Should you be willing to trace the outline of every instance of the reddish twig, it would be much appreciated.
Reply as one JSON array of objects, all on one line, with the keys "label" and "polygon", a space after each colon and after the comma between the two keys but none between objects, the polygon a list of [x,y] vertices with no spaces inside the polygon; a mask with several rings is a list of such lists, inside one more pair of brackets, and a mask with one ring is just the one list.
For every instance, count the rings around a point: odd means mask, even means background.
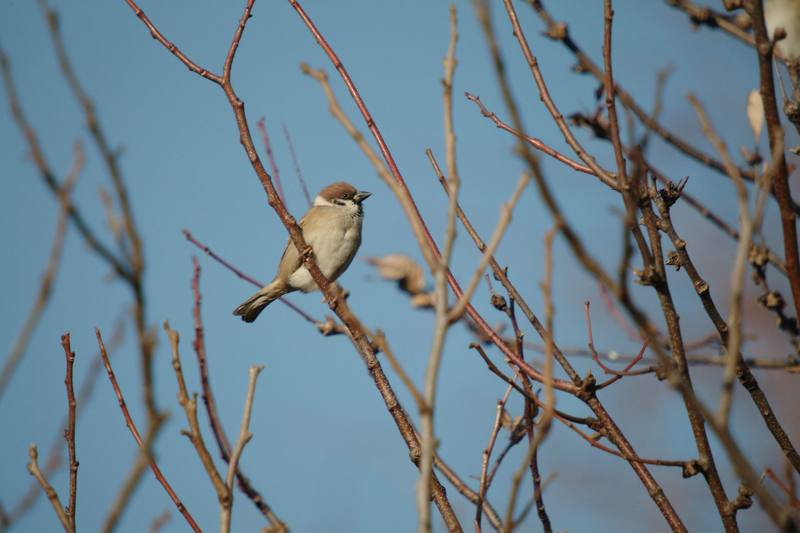
[{"label": "reddish twig", "polygon": [[[259,288],[265,286],[261,282],[243,272],[226,260],[218,255],[214,251],[194,237],[187,229],[183,229],[182,232],[188,241],[203,251],[207,255],[241,279]],[[317,326],[323,323],[315,319],[308,314],[296,305],[284,298],[279,298],[280,301],[308,322]]]},{"label": "reddish twig", "polygon": [[127,426],[141,450],[147,454],[147,459],[156,479],[160,482],[180,513],[182,514],[193,531],[200,533],[201,530],[185,506],[169,484],[150,453],[148,453],[144,443],[131,417],[127,407],[121,390],[109,361],[105,346],[103,342],[100,330],[96,328],[95,331],[103,362]]},{"label": "reddish twig", "polygon": [[[553,417],[577,433],[594,447],[630,462],[660,466],[684,467],[691,461],[678,461],[654,459],[645,459],[633,454],[620,452],[599,444],[584,432],[580,431],[576,424],[584,425],[596,431],[601,431],[604,427],[598,419],[577,417],[554,408]],[[543,409],[547,406],[535,395],[530,395],[511,378],[502,373],[491,361],[488,356],[480,345],[473,343],[470,348],[475,349],[483,359],[490,371],[499,377],[525,398],[536,404],[537,408]],[[493,477],[498,466],[496,463],[489,474],[490,481]]]},{"label": "reddish twig", "polygon": [[507,400],[513,387],[513,382],[507,388],[502,398],[497,401],[496,414],[488,442],[482,453],[482,461],[479,490],[479,498],[476,505],[475,520],[476,533],[480,533],[483,508],[483,503],[491,481],[488,475],[488,465],[501,425],[502,418]]},{"label": "reddish twig", "polygon": [[261,117],[257,123],[257,126],[260,132],[270,166],[271,171],[275,182],[276,189],[281,200],[286,205],[286,200],[281,182],[278,168],[273,153],[269,136],[265,123],[265,117]]},{"label": "reddish twig", "polygon": [[582,438],[593,447],[627,461],[656,466],[675,467],[679,467],[691,473],[691,475],[701,472],[696,461],[664,460],[665,459],[649,459],[625,454],[613,449],[598,442],[598,437],[592,437],[576,426],[573,422],[563,419],[560,414],[555,413],[554,417],[578,434]]},{"label": "reddish twig", "polygon": [[[480,98],[469,93],[465,93],[466,97],[477,105],[482,116],[489,118],[498,128],[510,133],[519,139],[525,147],[530,146],[552,157],[579,172],[591,175],[596,175],[590,168],[571,159],[534,137],[530,137],[499,119],[496,114],[485,107]],[[680,198],[706,219],[734,240],[739,240],[738,231],[694,197],[683,191]],[[647,168],[660,182],[667,184],[670,180],[655,168],[647,160],[641,160]],[[786,269],[782,260],[770,251],[769,260],[782,274],[786,275]],[[630,154],[631,148],[625,151]],[[611,187],[616,189],[616,183]]]},{"label": "reddish twig", "polygon": [[203,251],[207,255],[233,273],[241,279],[259,288],[263,286],[261,282],[246,274],[218,255],[206,245],[195,238],[187,229],[183,229],[182,232],[186,239],[191,243]]},{"label": "reddish twig", "polygon": [[608,290],[604,285],[599,285],[599,291],[602,299],[610,316],[616,321],[618,325],[626,334],[630,339],[639,342],[644,340],[636,328],[632,326],[628,320],[622,314],[612,298],[610,296]]},{"label": "reddish twig", "polygon": [[609,373],[615,376],[597,385],[598,390],[608,387],[620,379],[625,376],[636,376],[656,372],[658,367],[654,365],[635,371],[631,371],[631,368],[642,359],[648,345],[648,341],[645,340],[639,352],[626,366],[622,371],[616,371],[606,367],[599,362],[599,358],[596,359],[606,373]]},{"label": "reddish twig", "polygon": [[61,343],[65,354],[66,362],[65,384],[66,388],[68,408],[68,415],[67,424],[63,434],[67,444],[69,459],[69,497],[68,504],[65,511],[67,517],[73,530],[76,529],[75,522],[77,487],[77,476],[79,463],[76,458],[75,435],[76,409],[76,403],[73,384],[73,369],[75,357],[75,353],[71,350],[70,341],[70,334],[67,333],[61,336]]},{"label": "reddish twig", "polygon": [[780,490],[785,493],[788,498],[790,505],[794,508],[800,510],[800,502],[794,494],[790,486],[786,485],[772,469],[768,467],[765,469],[764,473],[769,479],[773,481]]},{"label": "reddish twig", "polygon": [[[555,399],[552,385],[553,379],[551,366],[544,382],[548,398],[543,415],[537,425],[534,420],[538,411],[538,403],[531,400],[536,394],[527,376],[522,376],[522,383],[526,393],[526,398],[523,411],[528,442],[531,449],[529,453],[529,464],[534,490],[534,497],[539,517],[545,533],[552,533],[552,527],[542,499],[541,480],[538,464],[538,449],[545,436],[549,431],[554,410]],[[553,308],[549,289],[552,277],[552,241],[555,235],[555,231],[551,229],[549,234],[550,238],[545,237],[545,280],[540,284],[543,288],[548,329],[552,330],[553,323]],[[521,359],[525,359],[523,342],[524,336],[517,321],[516,310],[516,304],[514,298],[509,294],[509,304],[505,310],[509,318],[514,332],[515,348]],[[552,354],[551,343],[549,340],[546,358],[552,364]],[[508,521],[513,521],[513,512],[506,516]],[[538,428],[538,434],[533,433]]]},{"label": "reddish twig", "polygon": [[[204,330],[201,311],[201,304],[202,298],[199,285],[201,269],[197,258],[193,255],[193,275],[192,279],[193,307],[193,315],[195,335],[193,342],[193,347],[197,357],[203,400],[212,430],[222,458],[225,462],[229,464],[232,449],[218,414],[215,398],[210,383],[204,338]],[[286,524],[280,520],[261,494],[253,486],[249,479],[237,464],[236,471],[236,476],[240,490],[250,499],[278,532],[288,530]],[[192,241],[190,233],[186,232],[187,237]]]},{"label": "reddish twig", "polygon": [[[425,247],[422,253],[431,254],[435,260],[428,263],[441,260],[441,254],[414,200],[374,119],[365,104],[343,63],[319,31],[297,0],[288,0],[291,4],[341,76],[349,92],[377,143],[396,185],[402,192],[401,204],[409,208],[408,216],[413,226],[419,227],[424,235]],[[538,371],[522,361],[475,309],[471,304],[466,304],[466,312],[499,349],[532,378],[541,382],[544,378]],[[463,297],[463,291],[449,268],[447,274],[448,282],[457,300]],[[568,383],[562,382],[558,386],[572,388]]]},{"label": "reddish twig", "polygon": [[[358,320],[350,311],[343,299],[339,298],[317,266],[313,256],[313,250],[306,244],[296,220],[290,215],[278,196],[271,179],[260,159],[254,145],[244,110],[244,104],[235,92],[231,83],[231,70],[235,55],[247,22],[251,15],[254,0],[249,0],[240,19],[225,60],[222,77],[201,68],[194,63],[163,36],[133,0],[126,0],[137,16],[146,25],[153,36],[191,70],[221,87],[232,109],[239,132],[240,141],[267,195],[269,205],[273,208],[288,232],[294,245],[301,252],[304,263],[332,309],[343,321],[351,338],[363,359],[396,425],[411,453],[411,460],[419,466],[419,442],[409,418],[397,399],[375,355],[375,351]],[[449,529],[456,531],[462,530],[438,478],[432,476],[433,497]]]},{"label": "reddish twig", "polygon": [[164,37],[157,29],[147,16],[138,6],[134,0],[126,0],[127,4],[131,7],[135,14],[148,28],[152,37],[161,43],[166,49],[180,60],[189,70],[202,77],[218,84],[222,83],[222,77],[207,70],[199,66],[191,60],[175,45]]},{"label": "reddish twig", "polygon": [[299,163],[291,137],[287,126],[284,124],[282,125],[285,138],[287,142],[293,163],[296,176],[301,185],[303,193],[309,207],[312,206],[313,202],[307,186],[302,174]]},{"label": "reddish twig", "polygon": [[[464,92],[466,98],[477,105],[482,116],[490,119],[498,128],[508,132],[520,139],[526,142],[536,149],[557,160],[563,163],[576,171],[591,175],[597,175],[594,171],[587,166],[575,161],[549,146],[539,139],[534,137],[529,136],[513,128],[498,118],[496,114],[488,110],[483,104],[479,97],[468,92]],[[608,185],[614,188],[614,184]]]},{"label": "reddish twig", "polygon": [[[552,346],[553,355],[576,386],[574,393],[591,408],[602,425],[610,441],[624,454],[630,465],[647,489],[653,500],[674,531],[685,531],[685,527],[663,490],[646,467],[640,463],[628,458],[637,456],[632,446],[591,389],[594,380],[589,379],[585,381],[578,375],[553,341]],[[550,343],[552,339],[550,334],[535,315],[494,257],[491,257],[489,263],[496,278],[515,300],[540,337]],[[486,244],[480,237],[461,207],[457,204],[457,214],[468,234],[480,251],[485,249]],[[446,182],[441,176],[441,172],[436,172],[440,182],[446,194],[450,193]],[[558,384],[560,380],[553,380],[555,389],[561,390]]]},{"label": "reddish twig", "polygon": [[797,483],[795,477],[795,473],[791,464],[788,460],[784,464],[784,472],[787,482],[787,486],[789,490],[788,497],[793,500],[797,500]]},{"label": "reddish twig", "polygon": [[590,313],[590,302],[586,301],[584,305],[588,336],[588,347],[592,355],[593,360],[600,366],[604,373],[615,376],[597,388],[603,388],[608,386],[619,380],[622,377],[639,375],[654,371],[652,368],[634,372],[629,372],[642,358],[649,342],[645,340],[639,352],[626,366],[622,371],[615,370],[605,365],[599,356],[594,344],[592,323]]},{"label": "reddish twig", "polygon": [[[39,481],[34,480],[15,504],[4,513],[0,511],[0,531],[7,530],[30,510],[36,502],[41,493]],[[98,351],[85,373],[81,385],[76,396],[76,417],[81,413],[91,396],[103,365],[102,360]],[[58,430],[49,447],[42,471],[42,475],[46,478],[56,473],[62,464],[64,430],[67,425],[68,413],[58,425]],[[108,350],[112,355],[121,343],[123,339],[124,326],[126,315],[118,318],[115,324]]]},{"label": "reddish twig", "polygon": [[[45,0],[39,0],[47,22],[60,68],[69,87],[82,109],[87,129],[97,148],[112,184],[121,213],[121,227],[125,232],[117,232],[118,253],[116,257],[104,255],[104,248],[92,243],[92,236],[88,228],[82,229],[77,214],[72,218],[78,228],[95,251],[113,265],[130,289],[134,300],[133,316],[136,329],[142,378],[143,400],[147,414],[147,434],[152,435],[152,439],[145,439],[149,446],[159,431],[165,415],[158,410],[153,383],[153,354],[154,348],[146,315],[143,275],[145,264],[142,240],[136,225],[127,189],[119,163],[119,153],[112,148],[96,114],[94,103],[80,82],[69,59],[59,26],[57,13],[47,6]],[[115,503],[105,521],[104,528],[113,530],[144,472],[143,462],[138,460],[123,486]]]}]

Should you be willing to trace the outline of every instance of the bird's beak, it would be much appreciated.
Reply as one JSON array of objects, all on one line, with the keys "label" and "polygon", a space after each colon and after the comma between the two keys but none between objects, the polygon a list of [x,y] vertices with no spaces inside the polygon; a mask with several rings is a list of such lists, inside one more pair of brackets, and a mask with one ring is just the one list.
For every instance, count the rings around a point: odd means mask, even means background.
[{"label": "bird's beak", "polygon": [[372,193],[364,191],[359,191],[358,193],[354,195],[354,199],[357,203],[361,203],[369,197],[370,197]]}]

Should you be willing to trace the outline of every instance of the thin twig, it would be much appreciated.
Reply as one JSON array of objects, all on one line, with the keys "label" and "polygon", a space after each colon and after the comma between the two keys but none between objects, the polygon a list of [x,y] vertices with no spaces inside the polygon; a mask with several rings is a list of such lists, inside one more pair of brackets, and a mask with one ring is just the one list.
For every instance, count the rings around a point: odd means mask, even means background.
[{"label": "thin twig", "polygon": [[617,180],[598,164],[595,160],[583,147],[572,132],[563,115],[559,110],[552,98],[539,68],[537,59],[532,53],[520,24],[511,0],[503,0],[504,5],[516,38],[536,84],[541,99],[568,144],[579,158],[585,163],[602,182],[613,187]]},{"label": "thin twig", "polygon": [[274,177],[277,192],[283,203],[286,203],[286,199],[284,193],[278,167],[274,157],[269,136],[265,123],[265,117],[261,117],[257,123],[257,127],[261,135],[272,173],[273,179]]},{"label": "thin twig", "polygon": [[75,353],[71,350],[70,339],[70,334],[67,333],[61,336],[61,343],[65,354],[66,364],[65,384],[66,388],[68,409],[67,425],[64,433],[64,437],[67,443],[69,462],[69,497],[68,504],[65,510],[66,515],[72,530],[76,530],[76,517],[77,476],[79,464],[76,457],[75,433],[76,417],[76,402],[73,384],[73,369],[75,357]]},{"label": "thin twig", "polygon": [[[13,506],[3,516],[0,512],[0,530],[8,529],[29,511],[33,507],[42,491],[39,484],[36,480],[32,480],[28,488]],[[103,366],[102,359],[98,351],[85,373],[80,387],[76,396],[76,416],[79,416],[91,397],[95,384]],[[56,473],[63,463],[63,448],[64,430],[67,425],[68,413],[59,424],[55,435],[51,442],[42,470],[43,475],[47,478]],[[109,354],[113,354],[121,344],[124,337],[125,316],[123,315],[116,320],[108,347]]]},{"label": "thin twig", "polygon": [[784,151],[778,148],[784,144],[784,131],[782,127],[776,99],[773,74],[773,63],[774,47],[767,33],[764,17],[762,0],[744,0],[744,6],[753,24],[753,30],[758,56],[760,81],[759,90],[766,120],[769,143],[775,168],[772,178],[774,185],[774,193],[779,206],[784,246],[784,254],[796,315],[800,320],[800,255],[796,219],[797,212],[790,188],[787,163]]},{"label": "thin twig", "polygon": [[489,487],[488,467],[491,456],[501,425],[502,415],[514,384],[509,384],[502,398],[497,402],[495,419],[490,434],[488,442],[482,453],[482,461],[479,490],[479,499],[476,505],[475,524],[476,532],[480,533],[483,507],[482,505]]},{"label": "thin twig", "polygon": [[[630,462],[660,466],[685,467],[689,461],[649,459],[630,454],[623,453],[600,444],[594,439],[579,429],[576,424],[585,425],[597,431],[603,429],[598,419],[580,418],[566,413],[557,409],[553,409],[553,417],[574,431],[592,446],[605,452]],[[535,395],[531,395],[521,387],[515,383],[513,379],[503,374],[491,360],[480,345],[474,343],[469,346],[479,353],[489,369],[492,372],[512,387],[525,398],[531,401],[541,410],[547,406]],[[493,478],[497,465],[496,463],[489,475],[489,480]]]},{"label": "thin twig", "polygon": [[736,376],[736,371],[742,340],[742,315],[744,276],[753,233],[753,224],[750,214],[748,202],[748,193],[743,180],[732,160],[731,156],[724,142],[715,131],[704,109],[694,95],[690,94],[689,99],[695,110],[704,133],[721,156],[735,187],[740,220],[739,241],[734,265],[731,271],[730,300],[727,324],[728,328],[727,354],[717,417],[723,427],[728,426],[733,394],[733,382]]},{"label": "thin twig", "polygon": [[[414,400],[419,411],[423,408],[424,400],[421,393],[415,385],[394,354],[382,330],[376,330],[373,339],[376,345],[386,357],[393,369],[399,376]],[[479,500],[479,494],[470,488],[444,461],[437,453],[434,458],[434,465],[455,488],[471,502],[476,505]],[[498,531],[501,527],[499,516],[488,501],[484,499],[483,510],[492,526]]]},{"label": "thin twig", "polygon": [[[624,106],[633,112],[643,125],[654,132],[665,141],[689,157],[723,175],[727,175],[723,163],[699,150],[690,143],[684,140],[674,133],[668,130],[638,104],[629,92],[622,87],[619,83],[615,83],[615,92]],[[544,35],[554,40],[561,42],[570,53],[574,54],[582,71],[588,72],[597,80],[602,83],[605,76],[603,69],[593,62],[571,37],[568,25],[555,21],[543,4],[542,0],[528,0],[528,2],[547,27]],[[743,168],[739,170],[745,180],[754,181],[754,174],[748,170]],[[800,209],[797,205],[794,209]]]},{"label": "thin twig", "polygon": [[612,46],[612,35],[613,13],[612,0],[604,0],[604,20],[603,55],[605,75],[603,80],[606,94],[606,105],[609,123],[610,136],[614,151],[617,168],[617,176],[619,187],[623,189],[628,186],[626,164],[621,141],[618,117],[616,110],[616,95],[613,75]]},{"label": "thin twig", "polygon": [[[490,259],[497,249],[511,221],[513,211],[526,187],[532,179],[528,173],[523,172],[520,177],[510,199],[502,204],[498,222],[488,244],[483,253],[478,265],[469,281],[463,294],[449,314],[451,322],[460,318],[463,314],[465,308],[478,286]],[[450,196],[455,199],[455,194]]]},{"label": "thin twig", "polygon": [[284,123],[283,126],[283,132],[290,152],[294,167],[296,177],[301,185],[304,196],[309,207],[313,205],[312,199],[305,181],[303,177],[293,143],[287,127]]},{"label": "thin twig", "polygon": [[[52,170],[45,156],[36,133],[23,113],[12,77],[10,63],[4,52],[0,48],[0,72],[3,78],[6,95],[8,99],[12,116],[26,141],[32,159],[38,171],[48,188],[54,195],[58,194],[62,187]],[[89,226],[83,215],[72,202],[68,209],[70,219],[89,247],[109,264],[117,275],[127,280],[131,280],[131,274],[123,263],[99,238]]]},{"label": "thin twig", "polygon": [[504,533],[512,533],[514,526],[514,511],[516,504],[517,497],[522,480],[529,466],[538,447],[539,439],[535,439],[530,442],[526,452],[520,465],[513,475],[512,480],[507,509],[504,518]]},{"label": "thin twig", "polygon": [[53,284],[61,263],[62,252],[65,239],[68,222],[69,207],[71,203],[70,194],[83,168],[85,159],[82,142],[75,142],[74,159],[71,170],[61,186],[58,196],[60,207],[55,231],[45,272],[42,276],[39,288],[32,308],[25,320],[12,349],[4,363],[0,375],[0,397],[1,399],[18,364],[24,355],[31,337],[50,299]]},{"label": "thin twig", "polygon": [[787,486],[776,474],[771,468],[766,468],[763,475],[765,475],[776,484],[787,497],[790,505],[794,508],[800,510],[800,501],[794,495],[790,486]]},{"label": "thin twig", "polygon": [[[379,147],[385,163],[380,163],[377,168],[383,167],[393,178],[387,181],[402,206],[420,244],[421,251],[432,271],[436,262],[441,255],[440,251],[416,205],[405,181],[373,117],[366,106],[343,63],[311,20],[297,0],[288,0],[332,63],[341,77]],[[526,373],[534,379],[541,379],[539,373],[517,357],[515,353],[505,344],[503,340],[472,305],[467,305],[466,312],[478,327],[497,347]],[[452,273],[447,271],[448,282],[456,297],[460,297],[463,291]]]},{"label": "thin twig", "polygon": [[[545,326],[552,334],[546,339],[545,362],[544,370],[545,378],[546,403],[538,423],[534,426],[533,413],[530,403],[526,401],[527,423],[529,445],[534,448],[530,458],[530,467],[533,483],[533,497],[539,518],[545,533],[552,533],[552,525],[544,504],[541,479],[538,462],[538,450],[542,443],[549,433],[555,413],[555,404],[556,400],[553,385],[553,374],[554,344],[552,336],[554,329],[554,317],[555,313],[552,294],[553,262],[553,243],[556,235],[560,228],[560,224],[556,223],[544,236],[544,277],[540,284],[543,297],[545,312]],[[515,307],[515,300],[511,298],[510,312],[517,339],[518,350],[522,353],[523,345],[521,336],[514,311]],[[512,507],[512,524],[507,524],[510,530],[515,526]],[[531,393],[531,387],[526,383],[526,391]],[[534,435],[534,427],[539,429]]]},{"label": "thin twig", "polygon": [[653,371],[653,369],[647,369],[642,371],[630,372],[631,368],[637,364],[642,358],[649,342],[645,340],[642,347],[639,352],[628,364],[622,371],[615,370],[605,365],[600,358],[594,344],[593,330],[590,313],[590,302],[586,301],[584,305],[588,337],[588,347],[594,361],[600,366],[604,373],[615,376],[597,387],[604,388],[614,383],[625,376],[639,375]]},{"label": "thin twig", "polygon": [[[666,4],[686,13],[693,27],[700,26],[713,29],[721,30],[729,35],[750,46],[756,48],[755,38],[737,23],[735,15],[727,15],[717,11],[705,5],[698,5],[693,3],[689,0],[666,0]],[[785,57],[776,49],[773,55],[781,62],[787,63],[790,61]]]},{"label": "thin twig", "polygon": [[[591,175],[595,175],[591,168],[567,157],[538,139],[527,135],[502,121],[495,113],[487,109],[479,97],[465,92],[466,98],[477,105],[481,114],[494,122],[497,127],[510,133],[519,139],[524,150],[525,159],[529,157],[526,147],[532,147],[552,157],[579,172]],[[699,214],[731,238],[738,241],[739,237],[738,231],[727,223],[718,215],[712,211],[699,200],[687,192],[683,192],[680,197],[684,201]],[[786,268],[784,262],[772,251],[768,250],[769,260],[782,274],[786,276]],[[658,180],[666,185],[670,180],[647,160],[641,161]],[[627,148],[626,152],[629,156],[632,149]],[[616,184],[611,184],[612,188],[616,189]],[[596,123],[597,128],[603,125]]]},{"label": "thin twig", "polygon": [[[200,270],[199,260],[193,256],[193,273],[192,280],[194,332],[193,347],[196,354],[199,369],[202,397],[213,433],[221,456],[226,463],[230,464],[231,445],[226,435],[217,411],[216,402],[211,386],[206,355],[205,336],[201,313]],[[287,526],[277,515],[261,494],[253,486],[249,478],[242,471],[237,465],[236,474],[240,490],[248,497],[277,532],[284,532],[288,530]],[[227,486],[218,474],[219,481],[211,480],[225,490],[223,495],[219,492],[221,505],[232,498],[232,494],[227,490]]]},{"label": "thin twig", "polygon": [[[118,401],[121,410],[127,426],[141,450],[148,450],[139,433],[129,413],[121,390],[109,361],[106,349],[99,329],[95,330],[102,358],[111,384]],[[189,525],[196,532],[201,532],[199,527],[180,499],[174,491],[162,473],[151,454],[147,453],[147,460],[157,479],[162,485],[181,514],[182,514]]]},{"label": "thin twig", "polygon": [[[94,103],[78,79],[67,53],[56,12],[48,7],[45,0],[40,0],[40,6],[47,21],[59,65],[69,87],[83,111],[86,126],[100,154],[113,188],[120,209],[123,233],[118,233],[117,243],[119,248],[118,256],[123,264],[124,272],[119,273],[130,288],[134,301],[133,316],[138,340],[140,370],[142,377],[142,398],[147,414],[147,433],[156,436],[165,415],[159,411],[155,397],[153,359],[155,347],[146,315],[143,273],[145,269],[144,250],[131,205],[128,192],[119,163],[119,152],[112,148],[96,114]],[[117,503],[108,516],[104,525],[105,530],[113,529],[141,477],[142,470],[134,466],[121,491]],[[91,241],[88,232],[82,231],[86,240]],[[111,257],[105,257],[112,265],[116,267]],[[102,256],[102,250],[96,247],[96,251]],[[78,226],[77,217],[72,217]]]},{"label": "thin twig", "polygon": [[435,289],[435,317],[433,337],[427,366],[424,377],[423,398],[424,402],[420,412],[421,442],[420,474],[417,488],[418,532],[429,533],[431,529],[430,496],[431,478],[436,446],[436,440],[434,432],[434,418],[437,386],[446,337],[452,322],[448,310],[447,272],[450,266],[456,235],[457,225],[455,203],[460,186],[460,179],[457,169],[456,142],[453,124],[452,92],[454,75],[457,62],[455,54],[458,37],[456,5],[451,5],[449,11],[450,38],[446,55],[443,61],[444,75],[442,79],[443,93],[443,118],[448,178],[448,182],[453,194],[448,202],[447,221],[444,240],[443,253],[434,269]]},{"label": "thin twig", "polygon": [[171,518],[171,514],[169,509],[165,509],[162,513],[156,516],[151,523],[149,530],[149,533],[159,533],[164,526],[169,522]]},{"label": "thin twig", "polygon": [[27,466],[29,473],[34,476],[47,496],[60,522],[67,533],[74,533],[75,531],[64,509],[61,504],[57,493],[44,476],[41,471],[38,464],[38,449],[34,443],[29,448],[29,456],[30,460]]},{"label": "thin twig", "polygon": [[[195,238],[187,229],[183,229],[182,232],[186,239],[201,250],[207,255],[241,279],[259,288],[265,286],[261,282],[243,272],[224,259],[207,246]],[[321,329],[324,323],[317,320],[287,299],[281,297],[279,300],[293,311],[299,315],[305,320]]]},{"label": "thin twig", "polygon": [[[633,470],[635,471],[669,524],[676,531],[685,531],[685,527],[677,513],[648,469],[642,463],[630,459],[637,456],[633,448],[594,394],[585,395],[582,391],[564,385],[563,380],[553,379],[553,385],[555,389],[576,394],[591,408],[605,428],[611,441],[625,456]],[[493,256],[489,262],[493,273],[520,306],[528,319],[543,339],[551,339],[551,336],[531,310]],[[554,357],[570,376],[573,384],[578,383],[582,388],[586,383],[577,374],[554,342],[552,346]],[[457,206],[459,218],[478,249],[483,252],[485,245],[461,207]],[[437,171],[437,176],[446,193],[449,193],[446,182],[441,178],[441,173]],[[433,160],[434,170],[438,167]]]},{"label": "thin twig", "polygon": [[206,446],[201,432],[197,412],[196,393],[190,397],[184,378],[180,359],[179,348],[180,338],[178,332],[170,328],[169,323],[165,321],[163,327],[168,337],[172,353],[172,364],[178,386],[178,401],[185,413],[189,429],[181,431],[191,442],[217,494],[221,508],[225,506],[230,497],[226,484],[220,475]]},{"label": "thin twig", "polygon": [[236,471],[245,445],[251,440],[253,435],[249,432],[249,427],[257,378],[264,366],[251,366],[248,372],[249,378],[247,392],[241,424],[238,438],[232,452],[225,481],[230,497],[223,508],[221,523],[221,533],[228,533],[230,530],[231,514],[233,499],[233,485]]}]

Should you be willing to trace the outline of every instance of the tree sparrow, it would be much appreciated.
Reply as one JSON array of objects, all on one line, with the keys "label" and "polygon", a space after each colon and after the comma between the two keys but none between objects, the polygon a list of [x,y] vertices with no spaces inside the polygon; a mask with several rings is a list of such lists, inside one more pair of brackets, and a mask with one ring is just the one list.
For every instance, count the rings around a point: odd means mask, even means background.
[{"label": "tree sparrow", "polygon": [[793,60],[800,59],[800,0],[767,0],[764,4],[764,13],[768,34],[772,39],[776,29],[781,26],[786,32],[786,37],[777,43],[777,47],[788,59]]},{"label": "tree sparrow", "polygon": [[[313,205],[299,222],[305,241],[313,249],[316,263],[324,276],[331,282],[335,281],[349,266],[360,246],[363,215],[362,202],[369,197],[372,193],[358,190],[346,182],[338,182],[327,186],[315,197]],[[232,313],[249,323],[254,321],[264,308],[282,295],[298,290],[308,293],[319,288],[302,262],[302,258],[290,238],[280,261],[276,275],[273,280],[237,307]]]}]

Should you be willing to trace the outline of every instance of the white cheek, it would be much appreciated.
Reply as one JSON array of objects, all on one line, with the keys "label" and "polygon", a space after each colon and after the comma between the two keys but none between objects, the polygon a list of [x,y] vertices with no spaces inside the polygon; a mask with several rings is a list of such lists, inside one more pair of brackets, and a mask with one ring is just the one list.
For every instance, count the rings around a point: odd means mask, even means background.
[{"label": "white cheek", "polygon": [[335,205],[324,198],[318,195],[314,198],[313,205],[316,206],[333,206]]}]

